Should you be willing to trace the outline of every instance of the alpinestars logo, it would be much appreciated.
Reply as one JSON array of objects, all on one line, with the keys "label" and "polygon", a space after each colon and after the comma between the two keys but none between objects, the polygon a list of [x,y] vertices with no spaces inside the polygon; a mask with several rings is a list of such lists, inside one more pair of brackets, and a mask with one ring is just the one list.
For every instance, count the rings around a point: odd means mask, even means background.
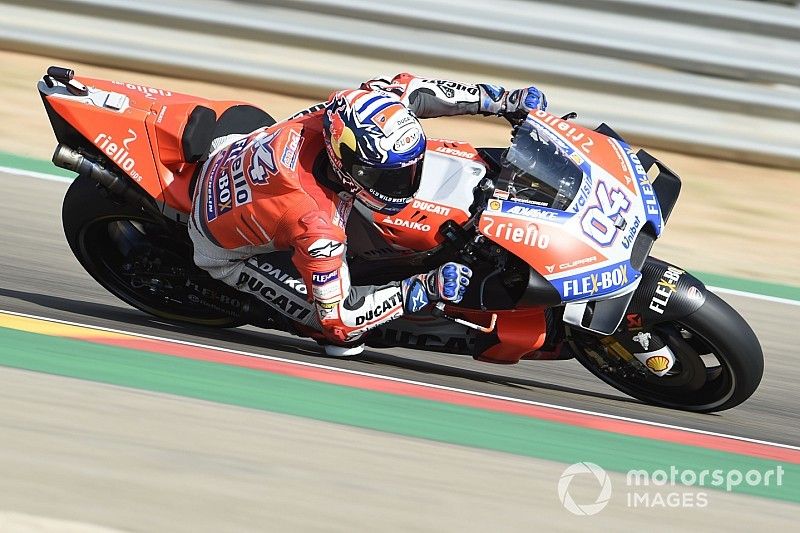
[{"label": "alpinestars logo", "polygon": [[308,247],[308,253],[311,257],[316,258],[324,257],[328,258],[340,255],[344,252],[344,243],[328,239],[318,239]]},{"label": "alpinestars logo", "polygon": [[408,301],[406,305],[407,311],[410,313],[416,313],[425,307],[429,302],[427,292],[421,281],[415,280],[410,288],[408,292]]}]

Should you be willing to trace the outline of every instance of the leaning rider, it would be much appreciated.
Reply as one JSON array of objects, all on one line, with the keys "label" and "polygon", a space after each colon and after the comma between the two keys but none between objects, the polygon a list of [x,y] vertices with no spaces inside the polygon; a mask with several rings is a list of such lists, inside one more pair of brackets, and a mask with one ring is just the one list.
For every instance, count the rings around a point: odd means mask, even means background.
[{"label": "leaning rider", "polygon": [[292,321],[298,330],[323,343],[326,353],[333,356],[355,355],[364,350],[360,339],[366,331],[405,314],[418,312],[437,300],[457,303],[463,298],[472,273],[468,267],[451,261],[429,272],[379,286],[352,286],[346,261],[346,222],[354,200],[374,211],[392,216],[402,210],[412,199],[419,187],[427,139],[417,118],[470,114],[501,115],[517,122],[532,109],[546,109],[546,97],[534,87],[508,91],[498,86],[483,84],[473,85],[401,74],[391,79],[372,79],[358,89],[333,92],[328,101],[274,125],[245,134],[217,138],[196,182],[189,232],[194,244],[194,262],[213,276],[238,289],[252,293]]}]

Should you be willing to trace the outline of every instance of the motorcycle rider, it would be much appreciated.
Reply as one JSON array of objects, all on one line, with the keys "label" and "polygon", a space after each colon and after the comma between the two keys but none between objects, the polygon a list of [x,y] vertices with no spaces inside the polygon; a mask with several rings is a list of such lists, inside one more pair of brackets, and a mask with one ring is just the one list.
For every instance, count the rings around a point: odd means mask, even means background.
[{"label": "motorcycle rider", "polygon": [[426,141],[419,118],[468,114],[501,115],[516,123],[532,109],[546,109],[546,97],[535,86],[511,91],[495,85],[462,83],[418,77],[403,72],[393,78],[367,80],[359,89],[334,92],[329,100],[274,125],[245,134],[217,138],[196,182],[189,233],[194,244],[194,262],[218,280],[253,294],[290,319],[299,330],[320,342],[329,356],[350,356],[364,350],[359,340],[366,331],[405,314],[418,312],[434,301],[460,302],[472,274],[468,267],[451,261],[429,272],[379,286],[352,286],[345,258],[346,240],[344,229],[354,200],[375,211],[392,216],[410,203],[420,184]]}]

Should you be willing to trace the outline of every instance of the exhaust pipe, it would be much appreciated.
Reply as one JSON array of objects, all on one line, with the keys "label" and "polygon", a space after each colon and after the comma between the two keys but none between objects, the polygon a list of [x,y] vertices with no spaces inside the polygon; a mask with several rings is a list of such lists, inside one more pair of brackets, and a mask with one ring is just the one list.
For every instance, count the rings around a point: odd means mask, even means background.
[{"label": "exhaust pipe", "polygon": [[127,179],[123,178],[94,162],[89,160],[75,150],[59,143],[51,159],[56,166],[78,173],[80,175],[85,175],[96,181],[114,195],[123,199],[129,203],[140,206],[158,221],[163,221],[163,215],[150,198],[131,185]]}]

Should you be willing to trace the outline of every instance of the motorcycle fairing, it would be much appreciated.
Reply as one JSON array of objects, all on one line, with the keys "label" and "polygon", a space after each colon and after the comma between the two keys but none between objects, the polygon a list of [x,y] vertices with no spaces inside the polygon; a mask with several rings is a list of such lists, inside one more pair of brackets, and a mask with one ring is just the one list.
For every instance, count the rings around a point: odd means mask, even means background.
[{"label": "motorcycle fairing", "polygon": [[[644,227],[657,238],[663,227],[663,219],[654,188],[638,155],[624,142],[599,132],[590,130],[542,111],[534,111],[527,117],[527,127],[545,142],[551,143],[584,174],[568,205],[561,210],[521,203],[514,190],[498,191],[488,202],[479,224],[480,231],[490,239],[510,249],[546,278],[559,292],[563,303],[586,302],[603,298],[612,298],[632,292],[642,274],[630,263],[634,245]],[[516,225],[510,234],[499,234],[486,219],[496,222],[498,211],[503,215],[502,223]],[[533,232],[533,227],[540,237],[534,246],[525,246]]]},{"label": "motorcycle fairing", "polygon": [[99,87],[91,82],[96,80],[80,79],[88,88],[88,95],[84,96],[71,94],[63,84],[56,83],[51,87],[40,81],[37,87],[51,110],[67,123],[109,161],[129,176],[153,198],[160,199],[164,194],[158,177],[145,123],[150,113],[149,106],[144,108],[138,100],[112,86]]},{"label": "motorcycle fairing", "polygon": [[[516,364],[522,357],[536,358],[536,352],[545,342],[547,328],[544,308],[498,311],[495,330],[487,334],[477,332],[446,320],[428,315],[408,315],[391,322],[371,332],[367,342],[371,347],[401,347],[420,348],[453,354],[470,355],[477,360],[500,364]],[[453,306],[447,306],[444,312],[475,323],[486,323],[488,314],[477,310],[468,310]]]},{"label": "motorcycle fairing", "polygon": [[466,143],[428,139],[420,187],[413,201],[396,215],[389,216],[375,213],[356,201],[355,207],[366,220],[370,220],[386,242],[396,250],[425,250],[433,248],[442,243],[444,239],[438,232],[439,227],[449,219],[460,225],[469,219],[474,197],[473,190],[486,174],[486,168],[474,148]]},{"label": "motorcycle fairing", "polygon": [[502,364],[515,364],[525,357],[532,357],[536,351],[545,344],[547,330],[544,308],[532,308],[521,310],[507,311],[498,313],[495,330],[489,334],[479,334],[476,340],[476,349],[473,357],[481,361]]},{"label": "motorcycle fairing", "polygon": [[602,263],[608,260],[604,254],[588,245],[563,226],[571,219],[572,215],[566,212],[512,200],[502,200],[494,198],[488,201],[486,208],[479,220],[478,229],[486,237],[507,249],[525,261],[537,271],[546,277],[581,268],[588,265]]},{"label": "motorcycle fairing", "polygon": [[190,212],[190,196],[189,185],[199,157],[191,161],[184,159],[187,151],[200,155],[204,141],[192,143],[192,150],[187,150],[186,144],[192,140],[185,135],[188,128],[194,127],[200,137],[208,137],[218,115],[241,102],[213,101],[184,94],[137,84],[90,78],[76,78],[89,90],[86,96],[71,94],[63,84],[51,81],[52,86],[40,81],[38,87],[46,105],[89,143],[112,164],[129,176],[150,196],[156,200],[162,209],[169,208],[183,214]]}]

